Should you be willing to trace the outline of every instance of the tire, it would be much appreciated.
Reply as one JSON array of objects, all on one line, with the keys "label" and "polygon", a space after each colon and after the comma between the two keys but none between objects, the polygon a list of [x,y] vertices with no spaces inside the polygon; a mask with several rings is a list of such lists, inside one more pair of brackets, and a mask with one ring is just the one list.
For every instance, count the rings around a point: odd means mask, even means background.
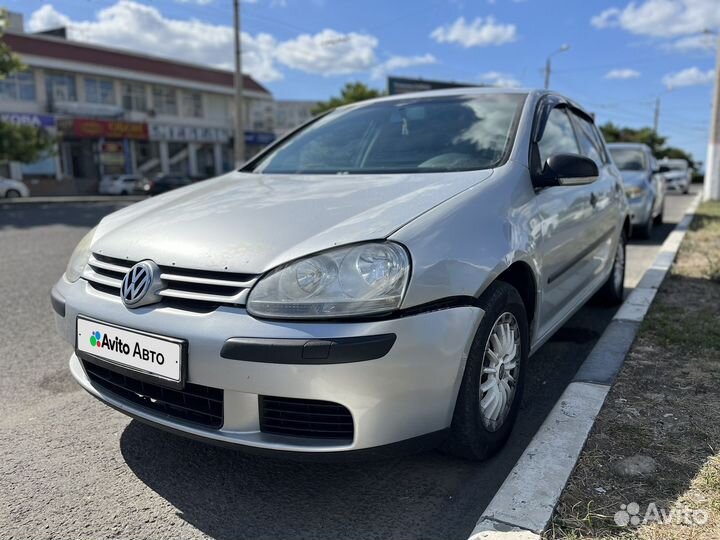
[{"label": "tire", "polygon": [[[526,310],[520,295],[514,287],[502,282],[496,282],[479,298],[479,305],[485,312],[471,346],[455,408],[449,437],[442,450],[457,457],[473,460],[484,460],[496,453],[508,439],[517,416],[522,398],[525,372],[529,349],[529,336]],[[492,373],[486,373],[484,369],[493,369],[488,364],[494,361],[486,352],[486,347],[496,351],[509,350],[502,347],[497,347],[498,343],[515,343],[508,348],[515,354],[503,356],[509,362]],[[488,410],[501,394],[505,396],[506,402],[495,423],[482,412]],[[504,328],[512,328],[515,339],[500,342],[497,335],[491,340],[495,331],[502,332]],[[492,384],[491,379],[498,380],[502,378],[506,384],[494,383],[483,396],[488,400],[486,407],[481,407],[481,384]],[[506,370],[504,366],[511,366],[514,358],[515,366]],[[514,379],[514,383],[504,377],[509,376]],[[507,392],[512,390],[512,395],[508,396]],[[499,391],[501,387],[508,391]],[[490,398],[492,392],[496,397]]]},{"label": "tire", "polygon": [[664,199],[661,207],[660,212],[653,220],[654,225],[661,225],[663,224],[664,214]]},{"label": "tire", "polygon": [[652,233],[654,223],[654,219],[652,216],[652,211],[651,211],[646,222],[637,226],[633,226],[633,236],[643,239],[651,239]]},{"label": "tire", "polygon": [[122,196],[126,196],[130,194],[126,191],[123,191],[119,194]]},{"label": "tire", "polygon": [[6,198],[20,198],[21,196],[20,192],[14,189],[10,189],[5,193]]},{"label": "tire", "polygon": [[627,236],[625,231],[623,230],[620,235],[611,272],[606,282],[600,289],[596,295],[596,299],[603,305],[614,306],[621,304],[624,299],[624,287],[626,263],[626,248]]}]

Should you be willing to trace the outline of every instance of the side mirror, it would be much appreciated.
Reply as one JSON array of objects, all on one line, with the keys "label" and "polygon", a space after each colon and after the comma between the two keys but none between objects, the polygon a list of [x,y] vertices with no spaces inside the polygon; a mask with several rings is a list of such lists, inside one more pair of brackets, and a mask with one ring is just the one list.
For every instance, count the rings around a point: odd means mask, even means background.
[{"label": "side mirror", "polygon": [[582,185],[594,182],[599,177],[599,170],[597,165],[592,159],[575,154],[557,154],[549,157],[545,163],[540,177],[536,179],[536,186],[541,187]]}]

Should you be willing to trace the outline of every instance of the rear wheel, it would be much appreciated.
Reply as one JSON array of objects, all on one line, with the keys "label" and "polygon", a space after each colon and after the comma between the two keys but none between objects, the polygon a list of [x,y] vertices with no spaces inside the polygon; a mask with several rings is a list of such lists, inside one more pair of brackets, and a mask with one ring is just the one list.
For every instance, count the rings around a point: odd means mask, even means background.
[{"label": "rear wheel", "polygon": [[606,282],[597,293],[596,298],[602,303],[608,305],[617,305],[623,302],[624,296],[624,286],[626,262],[626,232],[623,230],[618,241],[612,270]]},{"label": "rear wheel", "polygon": [[6,192],[6,198],[17,198],[21,197],[21,196],[20,192],[14,189],[11,189]]},{"label": "rear wheel", "polygon": [[472,343],[456,404],[449,438],[444,447],[445,451],[457,456],[474,460],[487,459],[500,449],[509,436],[518,413],[523,391],[524,372],[529,349],[528,325],[525,307],[517,289],[505,283],[497,281],[487,289],[478,302],[485,313]]}]

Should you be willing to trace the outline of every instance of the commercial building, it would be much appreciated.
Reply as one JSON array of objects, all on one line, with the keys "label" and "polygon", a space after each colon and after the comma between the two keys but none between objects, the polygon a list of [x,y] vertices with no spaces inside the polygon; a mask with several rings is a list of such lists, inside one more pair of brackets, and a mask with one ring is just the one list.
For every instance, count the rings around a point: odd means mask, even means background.
[{"label": "commercial building", "polygon": [[[196,177],[206,177],[222,173],[233,168],[234,82],[232,72],[68,40],[63,29],[41,34],[24,33],[17,19],[2,39],[29,68],[0,81],[0,121],[31,124],[58,134],[58,151],[35,164],[0,164],[0,173],[29,182],[34,192],[92,192],[103,175],[130,173],[150,176],[159,173],[181,173]],[[253,155],[274,140],[274,100],[268,90],[247,75],[243,81],[246,157]],[[41,185],[44,179],[54,179],[54,185]]]},{"label": "commercial building", "polygon": [[282,100],[275,100],[275,109],[274,128],[276,136],[279,137],[285,134],[308,121],[313,117],[312,110],[318,105],[318,101]]}]

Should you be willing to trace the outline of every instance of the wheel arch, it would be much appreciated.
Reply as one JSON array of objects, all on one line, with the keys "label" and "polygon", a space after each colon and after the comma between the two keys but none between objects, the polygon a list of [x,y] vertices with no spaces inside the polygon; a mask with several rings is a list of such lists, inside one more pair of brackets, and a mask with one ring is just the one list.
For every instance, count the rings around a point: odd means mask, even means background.
[{"label": "wheel arch", "polygon": [[514,287],[520,295],[524,303],[527,315],[528,328],[532,329],[537,316],[537,311],[539,303],[538,298],[538,288],[537,277],[530,264],[522,260],[517,260],[504,269],[492,280],[488,284],[483,291],[493,283],[497,281],[501,281]]}]

